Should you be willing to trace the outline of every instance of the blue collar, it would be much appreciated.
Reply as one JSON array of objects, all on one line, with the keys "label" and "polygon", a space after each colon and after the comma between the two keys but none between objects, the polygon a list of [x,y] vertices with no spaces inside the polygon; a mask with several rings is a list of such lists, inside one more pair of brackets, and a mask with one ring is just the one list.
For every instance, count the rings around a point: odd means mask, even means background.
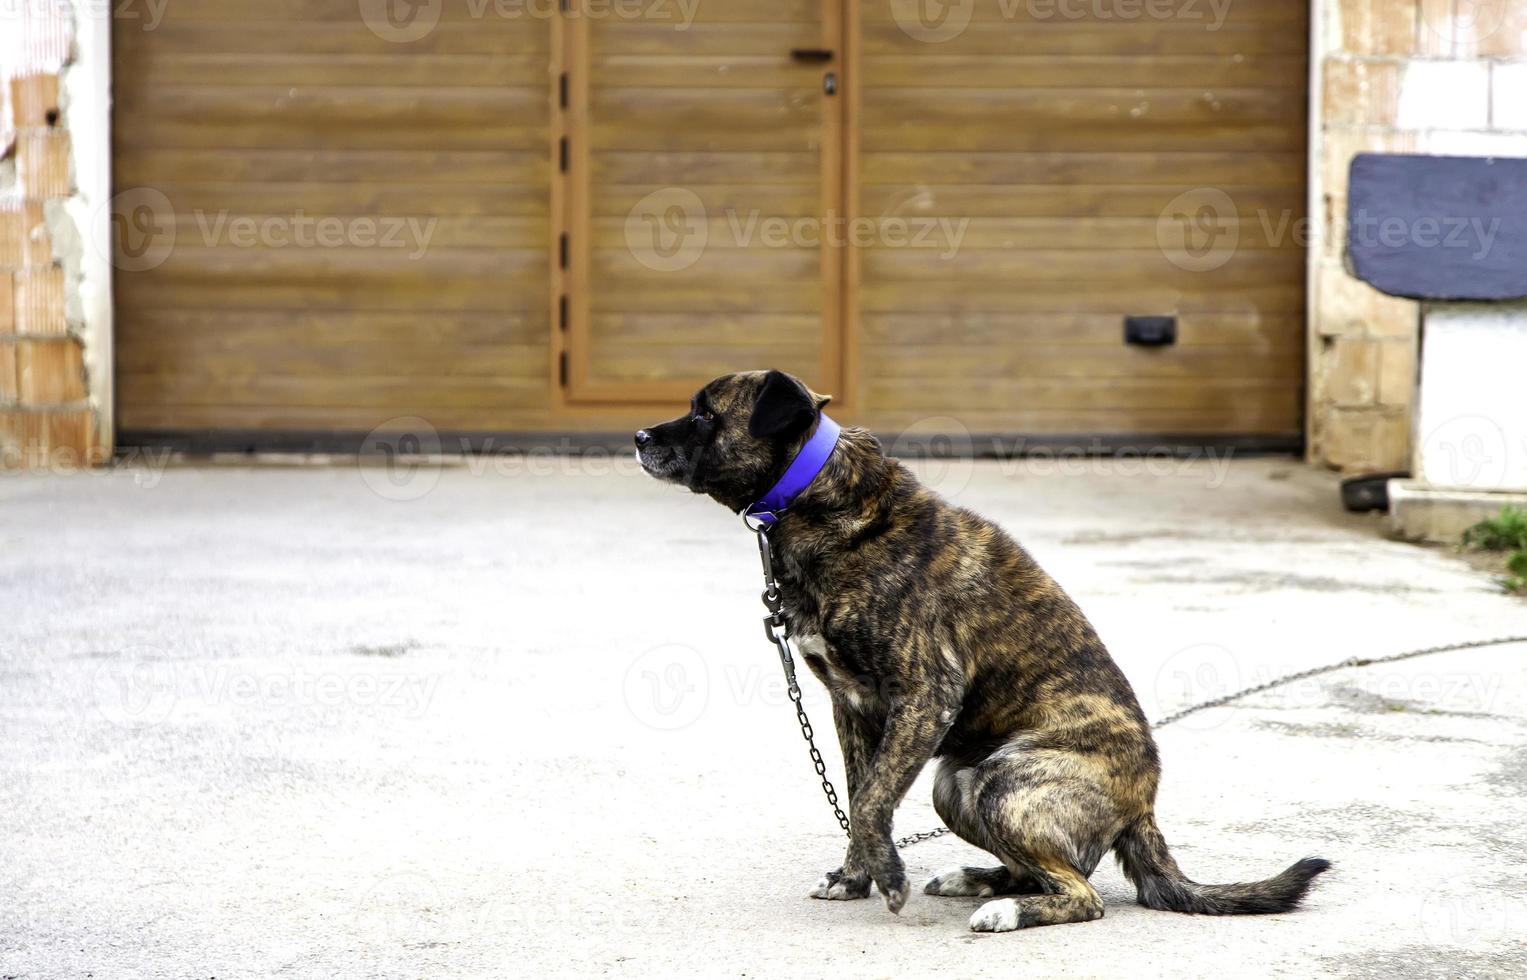
[{"label": "blue collar", "polygon": [[825,414],[820,414],[816,430],[810,439],[804,444],[776,483],[757,501],[747,507],[743,512],[744,520],[754,527],[773,525],[801,493],[807,489],[825,466],[839,440],[841,426]]}]

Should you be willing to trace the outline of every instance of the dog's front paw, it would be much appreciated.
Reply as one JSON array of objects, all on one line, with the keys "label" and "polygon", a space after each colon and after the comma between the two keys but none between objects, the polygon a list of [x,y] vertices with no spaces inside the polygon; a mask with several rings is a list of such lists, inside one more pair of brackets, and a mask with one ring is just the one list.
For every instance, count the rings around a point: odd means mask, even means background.
[{"label": "dog's front paw", "polygon": [[868,898],[871,882],[869,875],[865,873],[849,874],[840,869],[825,873],[810,894],[810,897],[829,900],[851,900]]},{"label": "dog's front paw", "polygon": [[893,913],[899,913],[906,902],[908,895],[908,887],[903,862],[892,847],[886,855],[871,864],[870,876],[883,895],[887,908]]}]

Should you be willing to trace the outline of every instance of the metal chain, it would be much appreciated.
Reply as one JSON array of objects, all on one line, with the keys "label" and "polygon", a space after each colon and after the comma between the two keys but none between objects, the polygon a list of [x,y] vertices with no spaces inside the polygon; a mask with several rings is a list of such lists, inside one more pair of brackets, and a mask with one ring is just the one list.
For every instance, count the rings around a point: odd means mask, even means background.
[{"label": "metal chain", "polygon": [[787,684],[787,693],[794,706],[801,731],[825,796],[845,834],[851,836],[850,819],[840,806],[837,791],[827,775],[826,763],[814,742],[814,731],[802,703],[802,697],[789,644],[789,629],[782,611],[783,598],[772,569],[772,559],[768,537],[770,525],[761,523],[756,528],[765,582],[762,600],[769,613],[764,618],[765,635],[775,644]]},{"label": "metal chain", "polygon": [[[757,534],[765,581],[762,599],[769,613],[764,619],[765,633],[776,646],[787,683],[787,692],[795,708],[799,724],[824,793],[842,829],[851,836],[850,820],[841,808],[836,790],[826,773],[826,764],[814,741],[814,732],[802,703],[802,696],[789,646],[789,631],[782,611],[783,599],[772,569],[772,558],[768,537],[770,524],[750,525]],[[1152,728],[1164,727],[1202,710],[1225,705],[1251,695],[1337,670],[1394,662],[1440,653],[1514,643],[1527,643],[1527,636],[1509,636],[1428,647],[1379,657],[1353,656],[1339,662],[1282,675],[1268,681],[1185,707],[1152,723]],[[899,849],[951,834],[949,827],[939,827],[894,840],[894,846]]]}]

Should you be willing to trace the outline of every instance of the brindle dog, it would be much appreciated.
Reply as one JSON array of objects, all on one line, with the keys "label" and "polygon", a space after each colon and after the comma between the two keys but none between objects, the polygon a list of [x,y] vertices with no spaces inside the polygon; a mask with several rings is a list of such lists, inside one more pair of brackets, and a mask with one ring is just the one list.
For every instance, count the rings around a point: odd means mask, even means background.
[{"label": "brindle dog", "polygon": [[[1011,896],[982,904],[969,923],[975,931],[999,931],[1100,918],[1104,903],[1087,879],[1111,848],[1148,908],[1215,915],[1284,912],[1294,909],[1329,861],[1310,857],[1261,882],[1225,885],[1196,884],[1179,870],[1153,818],[1160,763],[1152,735],[1131,687],[1078,607],[1017,543],[990,521],[947,503],[923,486],[864,429],[846,428],[825,467],[772,529],[771,543],[789,625],[808,666],[830,692],[847,775],[852,835],[841,867],[826,874],[811,895],[826,899],[865,899],[873,880],[893,913],[907,901],[904,866],[891,838],[893,811],[929,759],[940,758],[934,794],[936,812],[958,836],[999,858],[1001,867],[957,869],[931,879],[924,891],[941,896]],[[636,434],[639,459],[647,472],[741,511],[772,486],[813,431],[828,400],[782,372],[724,375],[697,392],[687,415]]]}]

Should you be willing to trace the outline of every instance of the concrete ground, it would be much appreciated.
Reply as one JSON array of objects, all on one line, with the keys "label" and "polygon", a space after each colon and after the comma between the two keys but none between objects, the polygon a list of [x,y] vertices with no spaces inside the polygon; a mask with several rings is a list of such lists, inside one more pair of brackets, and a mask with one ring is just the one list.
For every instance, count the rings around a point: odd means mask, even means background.
[{"label": "concrete ground", "polygon": [[[829,904],[804,897],[822,871],[838,865],[843,841],[820,796],[759,621],[756,549],[738,521],[717,506],[642,478],[627,460],[481,459],[443,469],[134,467],[105,475],[0,478],[0,977],[494,976],[1525,976],[1527,963],[1527,644],[1335,672],[1188,718],[1159,732],[1165,768],[1158,818],[1186,873],[1205,882],[1263,877],[1310,853],[1336,861],[1302,913],[1256,919],[1192,917],[1141,909],[1111,860],[1094,877],[1109,907],[1102,921],[994,936],[966,931],[976,900],[913,896],[899,917],[878,900]],[[1527,607],[1451,554],[1384,540],[1380,520],[1341,513],[1333,477],[1284,460],[1184,464],[1032,461],[918,463],[929,482],[1014,531],[1091,615],[1152,715],[1297,669],[1454,640],[1527,633]],[[911,876],[986,858],[948,837],[903,852]],[[926,774],[897,816],[900,833],[934,826]],[[812,680],[807,703],[830,744],[829,710]]]}]

